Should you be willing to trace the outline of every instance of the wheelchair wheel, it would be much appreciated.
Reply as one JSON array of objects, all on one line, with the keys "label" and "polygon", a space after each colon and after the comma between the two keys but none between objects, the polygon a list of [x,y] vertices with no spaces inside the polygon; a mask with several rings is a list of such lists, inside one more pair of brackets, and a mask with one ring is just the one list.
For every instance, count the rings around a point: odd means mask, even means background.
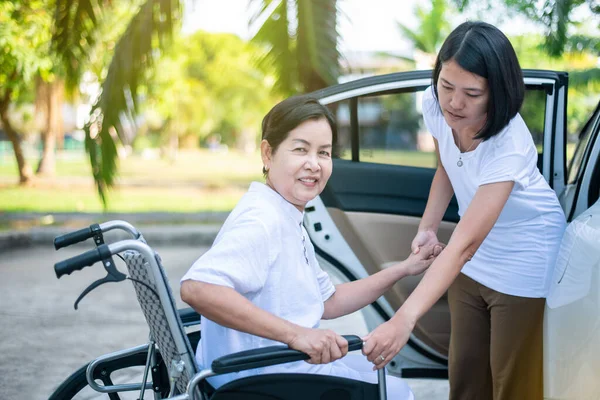
[{"label": "wheelchair wheel", "polygon": [[[86,371],[89,364],[86,364],[69,376],[50,396],[48,400],[57,400],[86,399],[92,398],[97,399],[121,400],[123,395],[127,394],[126,398],[135,398],[135,391],[118,393],[104,393],[100,394],[89,387],[86,376]],[[143,349],[138,352],[120,358],[109,362],[103,363],[101,367],[96,369],[94,378],[101,381],[104,386],[116,384],[112,381],[114,375],[126,374],[134,368],[143,370],[147,359],[147,350]],[[162,360],[159,353],[157,353],[159,369],[158,373],[154,375],[159,377],[162,384],[159,390],[162,396],[167,396],[169,391],[167,371]],[[200,331],[188,333],[188,338],[195,349],[200,339]]]},{"label": "wheelchair wheel", "polygon": [[[88,399],[90,398],[101,399],[120,400],[124,398],[137,398],[138,392],[134,391],[118,393],[98,393],[89,387],[86,376],[87,365],[84,365],[65,380],[48,399],[53,400]],[[147,357],[147,350],[144,349],[139,352],[108,362],[104,363],[96,370],[94,378],[102,382],[104,386],[114,385],[120,383],[113,381],[114,377],[120,375],[131,375],[133,367],[137,369],[136,378],[139,374],[140,378],[136,381],[141,381],[141,373],[145,365]],[[168,382],[168,376],[161,359],[159,361],[159,374],[162,382]],[[160,389],[161,395],[166,396],[169,390],[168,383]]]},{"label": "wheelchair wheel", "polygon": [[[49,400],[63,400],[83,398],[90,398],[90,397],[103,399],[118,400],[122,399],[119,393],[107,393],[100,394],[89,387],[86,377],[86,371],[88,365],[84,365],[67,378],[55,391],[49,398]],[[101,381],[103,385],[114,385],[113,376],[133,367],[143,368],[146,362],[147,351],[143,350],[139,352],[116,360],[102,364],[102,368],[98,368],[95,379]],[[129,392],[133,394],[137,392]]]}]

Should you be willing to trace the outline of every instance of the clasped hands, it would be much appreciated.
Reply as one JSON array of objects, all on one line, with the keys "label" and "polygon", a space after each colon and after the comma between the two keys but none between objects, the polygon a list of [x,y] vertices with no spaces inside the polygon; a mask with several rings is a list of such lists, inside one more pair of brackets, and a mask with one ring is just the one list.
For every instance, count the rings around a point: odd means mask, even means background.
[{"label": "clasped hands", "polygon": [[[363,347],[362,351],[368,360],[374,364],[374,370],[384,368],[399,352],[402,348],[407,343],[416,322],[414,318],[403,313],[401,308],[390,320],[380,325],[370,333],[363,338]],[[412,252],[406,261],[409,263],[407,272],[412,275],[416,275],[425,271],[433,262],[445,247],[444,243],[439,242],[435,233],[431,231],[421,231],[417,233],[411,245]]]}]

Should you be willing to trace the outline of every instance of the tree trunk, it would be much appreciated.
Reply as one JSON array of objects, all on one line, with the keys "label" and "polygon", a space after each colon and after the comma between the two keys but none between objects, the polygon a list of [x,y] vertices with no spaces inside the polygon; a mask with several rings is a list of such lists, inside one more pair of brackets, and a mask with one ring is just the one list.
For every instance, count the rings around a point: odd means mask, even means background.
[{"label": "tree trunk", "polygon": [[43,176],[54,176],[55,172],[55,154],[57,138],[61,143],[64,135],[63,129],[62,104],[63,100],[64,86],[63,82],[59,80],[49,83],[38,79],[38,83],[36,107],[45,117],[45,127],[42,133],[42,142],[43,146],[42,155],[36,173]]},{"label": "tree trunk", "polygon": [[33,175],[32,170],[25,158],[22,150],[20,137],[14,129],[11,124],[8,117],[8,101],[3,101],[0,105],[0,119],[2,122],[3,127],[8,137],[12,144],[19,171],[19,181],[21,185],[24,185],[30,183]]}]

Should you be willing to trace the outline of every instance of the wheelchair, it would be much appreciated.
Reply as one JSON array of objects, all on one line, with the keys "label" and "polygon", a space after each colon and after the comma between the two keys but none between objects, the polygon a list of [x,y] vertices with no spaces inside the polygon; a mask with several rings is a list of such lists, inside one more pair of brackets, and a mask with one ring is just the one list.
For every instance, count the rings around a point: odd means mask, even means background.
[{"label": "wheelchair", "polygon": [[[147,344],[101,356],[76,371],[54,391],[48,400],[64,400],[77,398],[84,389],[90,388],[112,400],[119,399],[127,392],[139,392],[137,399],[142,400],[149,390],[155,400],[300,400],[309,399],[332,400],[349,400],[386,399],[385,369],[379,370],[377,384],[330,376],[307,374],[264,374],[237,379],[215,390],[206,379],[212,376],[310,359],[307,354],[279,345],[250,350],[228,355],[215,360],[209,368],[200,371],[196,363],[194,351],[201,337],[201,316],[190,308],[178,310],[159,256],[148,244],[137,229],[125,221],[108,221],[57,237],[54,241],[55,250],[92,238],[96,248],[55,264],[54,268],[57,278],[100,262],[108,274],[84,290],[75,302],[75,310],[83,297],[102,284],[109,282],[131,281],[149,329],[149,340]],[[112,376],[135,367],[144,367],[141,382],[115,384]],[[104,233],[112,230],[122,230],[133,238],[105,244]],[[360,350],[363,342],[357,335],[346,335],[350,351]],[[115,264],[113,255],[122,258],[128,274],[121,273]]]}]

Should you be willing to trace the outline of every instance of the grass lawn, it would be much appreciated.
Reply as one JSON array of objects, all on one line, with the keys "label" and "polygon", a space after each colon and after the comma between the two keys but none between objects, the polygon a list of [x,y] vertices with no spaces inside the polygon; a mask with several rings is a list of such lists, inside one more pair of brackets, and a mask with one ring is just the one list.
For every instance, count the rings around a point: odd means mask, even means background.
[{"label": "grass lawn", "polygon": [[8,212],[145,212],[159,211],[180,212],[215,211],[230,211],[245,192],[245,188],[237,187],[214,189],[175,187],[123,187],[117,188],[110,193],[108,208],[104,210],[101,202],[92,185],[69,187],[30,187],[22,188],[14,186],[0,186],[0,210]]},{"label": "grass lawn", "polygon": [[[144,156],[135,154],[118,161],[119,178],[124,181],[144,182],[149,185],[158,185],[172,183],[187,183],[202,184],[206,186],[220,187],[235,184],[243,184],[262,177],[261,169],[262,163],[258,152],[248,155],[235,152],[221,153],[214,153],[203,150],[180,151],[174,163],[160,158],[157,154],[149,152]],[[56,169],[57,178],[61,180],[68,180],[74,178],[87,178],[91,181],[91,169],[88,158],[85,153],[60,155],[57,160]],[[17,180],[16,165],[12,157],[0,164],[0,177],[5,181],[10,178]],[[34,163],[30,161],[33,168]]]},{"label": "grass lawn", "polygon": [[[212,153],[208,151],[198,150],[180,152],[173,163],[152,155],[133,155],[119,161],[119,173],[116,186],[109,194],[108,212],[140,212],[161,211],[184,212],[207,211],[227,211],[232,209],[253,180],[262,180],[262,164],[258,153],[247,155],[235,152],[223,153]],[[102,212],[103,207],[95,189],[87,156],[81,153],[76,155],[60,155],[57,161],[55,178],[36,180],[29,188],[16,185],[18,179],[15,162],[4,158],[4,163],[0,164],[0,212]]]},{"label": "grass lawn", "polygon": [[[174,162],[170,162],[151,152],[141,155],[135,154],[120,160],[116,187],[110,192],[108,208],[104,210],[91,177],[91,170],[86,153],[59,154],[57,161],[55,178],[36,180],[30,187],[21,187],[16,184],[18,180],[14,158],[10,155],[0,156],[0,212],[150,212],[154,211],[169,212],[230,211],[246,190],[251,181],[262,181],[260,153],[244,154],[233,151],[226,153],[216,153],[205,150],[180,151]],[[361,161],[435,168],[435,153],[373,150],[361,152]],[[571,143],[568,147],[568,159],[572,156],[574,147]]]}]

